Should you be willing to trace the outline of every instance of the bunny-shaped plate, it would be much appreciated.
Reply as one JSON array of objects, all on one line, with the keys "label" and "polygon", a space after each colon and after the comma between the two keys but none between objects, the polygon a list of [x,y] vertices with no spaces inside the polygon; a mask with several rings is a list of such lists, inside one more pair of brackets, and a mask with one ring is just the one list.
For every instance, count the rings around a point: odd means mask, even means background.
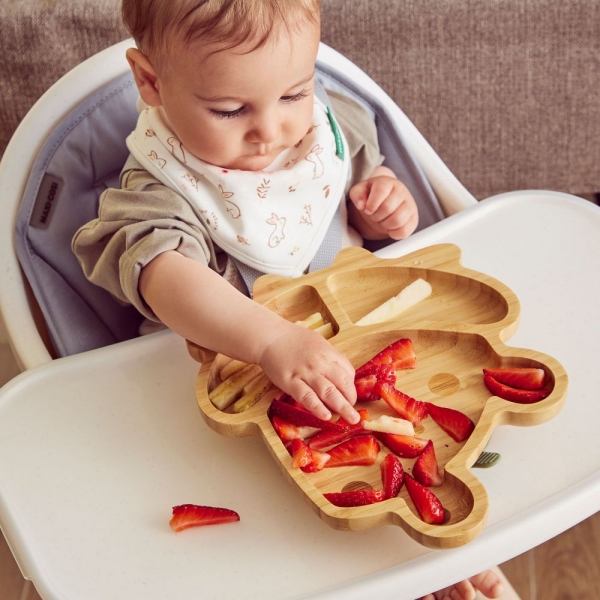
[{"label": "bunny-shaped plate", "polygon": [[[416,436],[432,440],[444,483],[432,490],[445,508],[445,523],[431,526],[420,519],[404,485],[398,497],[359,507],[336,507],[327,500],[324,493],[363,488],[382,489],[379,464],[386,454],[384,446],[375,465],[324,469],[313,474],[292,466],[291,456],[273,428],[266,411],[276,394],[273,390],[243,413],[217,409],[207,395],[220,383],[219,371],[228,359],[188,343],[190,353],[202,364],[197,378],[196,395],[201,414],[210,427],[224,436],[261,435],[273,458],[290,481],[299,488],[314,511],[334,529],[359,530],[390,523],[401,526],[413,539],[430,548],[458,547],[474,539],[484,527],[489,505],[486,489],[470,470],[497,425],[506,424],[529,426],[539,424],[555,416],[565,400],[568,378],[563,368],[554,358],[533,350],[508,347],[504,342],[517,330],[520,306],[514,293],[497,280],[461,266],[459,248],[449,243],[428,247],[398,259],[380,259],[360,248],[349,248],[340,252],[331,267],[292,280],[267,274],[255,283],[254,299],[292,321],[302,320],[318,311],[334,327],[331,341],[357,368],[397,339],[410,338],[416,354],[417,368],[397,371],[396,387],[415,399],[462,411],[476,424],[468,440],[457,443],[429,417],[416,428]],[[537,367],[545,371],[545,385],[551,393],[544,399],[530,404],[517,404],[492,395],[483,383],[483,368]],[[432,286],[432,294],[391,321],[359,327],[357,321],[420,277]],[[394,412],[382,401],[356,404],[367,409],[371,419]],[[415,459],[401,459],[405,472],[411,473]]]}]

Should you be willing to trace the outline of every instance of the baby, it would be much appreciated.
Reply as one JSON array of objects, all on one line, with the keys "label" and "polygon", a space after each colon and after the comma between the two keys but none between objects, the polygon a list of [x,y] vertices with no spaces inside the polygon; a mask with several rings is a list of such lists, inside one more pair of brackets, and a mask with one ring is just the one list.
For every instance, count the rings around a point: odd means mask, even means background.
[{"label": "baby", "polygon": [[[123,0],[123,19],[138,46],[126,52],[142,100],[138,125],[127,141],[131,156],[121,174],[121,190],[107,190],[100,199],[99,218],[77,231],[72,246],[88,278],[122,301],[133,304],[148,319],[159,322],[197,344],[239,360],[260,365],[272,382],[321,419],[330,419],[333,411],[351,423],[358,422],[353,364],[317,333],[294,325],[250,299],[252,281],[262,272],[293,276],[329,264],[338,248],[367,239],[402,239],[412,234],[418,223],[417,205],[406,187],[382,163],[373,122],[360,106],[339,94],[324,94],[315,81],[315,65],[320,35],[319,0]],[[487,572],[452,588],[453,597],[470,599],[478,588],[496,598],[502,588],[497,575]]]},{"label": "baby", "polygon": [[[250,285],[257,274],[265,272],[293,276],[331,261],[335,252],[323,258],[321,248],[330,242],[331,230],[337,230],[337,249],[358,239],[405,238],[415,230],[418,220],[416,204],[406,187],[381,163],[373,121],[355,104],[337,96],[333,110],[315,95],[315,65],[320,33],[318,0],[199,2],[179,0],[166,3],[124,0],[123,17],[139,47],[126,52],[144,105],[136,129],[127,140],[132,157],[121,176],[121,190],[109,190],[101,197],[99,218],[78,231],[72,244],[87,276],[121,300],[134,304],[147,318],[160,322],[199,345],[246,362],[259,364],[274,383],[323,420],[331,417],[332,410],[353,424],[358,421],[353,367],[347,359],[318,334],[289,322],[239,292]],[[346,189],[351,169],[354,176],[346,205]]]}]

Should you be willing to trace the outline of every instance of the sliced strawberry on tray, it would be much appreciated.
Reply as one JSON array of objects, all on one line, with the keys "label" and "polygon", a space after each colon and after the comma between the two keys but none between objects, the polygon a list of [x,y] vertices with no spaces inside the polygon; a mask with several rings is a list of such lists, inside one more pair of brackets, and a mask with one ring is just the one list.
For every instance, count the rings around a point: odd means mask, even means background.
[{"label": "sliced strawberry on tray", "polygon": [[269,415],[271,419],[276,416],[296,426],[307,426],[340,431],[344,430],[343,426],[331,421],[327,421],[320,419],[305,409],[301,407],[290,404],[284,400],[274,399],[269,407]]},{"label": "sliced strawberry on tray", "polygon": [[425,448],[418,458],[413,467],[413,475],[417,481],[423,485],[431,487],[436,487],[442,485],[442,477],[440,473],[434,448],[433,441],[430,439]]},{"label": "sliced strawberry on tray", "polygon": [[403,418],[411,422],[416,427],[427,416],[428,412],[426,403],[414,399],[398,390],[392,385],[388,383],[378,383],[378,390],[383,400],[398,414]]},{"label": "sliced strawberry on tray", "polygon": [[367,505],[382,501],[386,499],[385,492],[382,490],[372,490],[352,490],[341,492],[325,493],[324,496],[327,500],[336,506],[341,507],[354,507]]},{"label": "sliced strawberry on tray", "polygon": [[330,459],[330,455],[327,453],[320,450],[315,449],[311,449],[312,457],[312,461],[308,464],[306,466],[300,467],[303,472],[308,473],[314,473],[322,470]]},{"label": "sliced strawberry on tray", "polygon": [[376,365],[389,365],[395,370],[416,368],[417,364],[416,355],[413,348],[412,341],[406,337],[393,343],[388,346],[369,361]]},{"label": "sliced strawberry on tray", "polygon": [[436,423],[449,435],[457,442],[461,442],[467,439],[475,428],[473,421],[465,414],[458,410],[439,406],[432,403],[427,403],[429,414]]},{"label": "sliced strawberry on tray", "polygon": [[331,458],[325,465],[326,468],[348,466],[366,466],[373,465],[377,460],[380,446],[376,439],[370,435],[363,435],[345,441],[327,451]]},{"label": "sliced strawberry on tray", "polygon": [[420,454],[426,446],[429,440],[417,437],[404,435],[400,435],[381,432],[375,432],[374,434],[377,439],[383,443],[386,447],[397,455],[402,458],[414,458]]},{"label": "sliced strawberry on tray", "polygon": [[550,394],[551,390],[547,389],[526,390],[514,388],[504,384],[495,379],[490,374],[484,374],[484,384],[492,394],[506,400],[522,404],[528,404],[537,402],[544,399]]},{"label": "sliced strawberry on tray", "polygon": [[408,474],[404,475],[404,483],[411,499],[421,519],[428,524],[440,524],[444,522],[445,518],[445,511],[440,501],[434,493],[426,487],[421,484]]},{"label": "sliced strawberry on tray", "polygon": [[488,369],[484,368],[483,373],[490,376],[500,383],[511,387],[523,390],[536,390],[542,388],[545,382],[545,373],[543,369],[537,368],[502,368]]},{"label": "sliced strawberry on tray", "polygon": [[380,467],[383,487],[386,499],[392,498],[397,496],[403,484],[404,473],[402,465],[398,458],[389,452],[381,463]]},{"label": "sliced strawberry on tray", "polygon": [[291,451],[293,467],[300,468],[308,466],[313,460],[312,452],[309,446],[301,439],[294,439],[291,443]]},{"label": "sliced strawberry on tray", "polygon": [[354,381],[357,394],[357,401],[377,401],[380,397],[376,389],[379,381],[376,374],[373,373],[359,378]]},{"label": "sliced strawberry on tray", "polygon": [[241,520],[238,513],[230,509],[224,508],[206,506],[202,506],[191,504],[184,504],[173,507],[172,517],[169,523],[171,528],[175,531],[178,532],[191,527],[218,524],[233,522]]},{"label": "sliced strawberry on tray", "polygon": [[377,389],[378,382],[386,382],[394,385],[396,381],[396,373],[393,366],[384,364],[378,365],[369,362],[357,369],[355,373],[355,386],[357,393],[357,401],[374,401],[379,399],[380,395]]},{"label": "sliced strawberry on tray", "polygon": [[276,416],[274,416],[271,421],[274,428],[279,437],[285,445],[286,445],[296,439],[303,439],[299,428],[292,424],[287,422]]},{"label": "sliced strawberry on tray", "polygon": [[322,449],[339,443],[345,440],[366,433],[361,423],[365,420],[369,420],[369,415],[366,409],[357,410],[360,416],[360,421],[356,424],[351,424],[341,418],[336,423],[345,429],[340,431],[334,430],[329,430],[321,431],[317,433],[309,439],[308,443],[311,449]]}]

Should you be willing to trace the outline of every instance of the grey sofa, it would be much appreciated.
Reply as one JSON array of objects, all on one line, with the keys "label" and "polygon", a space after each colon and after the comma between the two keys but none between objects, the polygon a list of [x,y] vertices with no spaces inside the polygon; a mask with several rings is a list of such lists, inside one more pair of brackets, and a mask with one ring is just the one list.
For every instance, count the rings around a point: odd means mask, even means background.
[{"label": "grey sofa", "polygon": [[[586,195],[600,191],[600,1],[580,0],[571,3],[543,0],[323,0],[323,39],[368,72],[398,103],[466,187],[479,199],[508,190],[542,188]],[[57,78],[90,55],[126,37],[119,18],[119,0],[10,0],[0,3],[0,155],[12,133],[31,105]]]}]

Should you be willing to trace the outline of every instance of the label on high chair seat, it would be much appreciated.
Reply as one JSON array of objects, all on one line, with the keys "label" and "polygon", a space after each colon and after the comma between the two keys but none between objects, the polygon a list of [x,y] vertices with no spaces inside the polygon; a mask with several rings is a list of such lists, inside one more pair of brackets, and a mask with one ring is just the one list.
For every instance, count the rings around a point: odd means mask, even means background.
[{"label": "label on high chair seat", "polygon": [[30,220],[30,226],[41,229],[46,229],[49,225],[54,214],[56,205],[63,187],[63,181],[59,178],[47,173],[43,177],[36,198]]}]

